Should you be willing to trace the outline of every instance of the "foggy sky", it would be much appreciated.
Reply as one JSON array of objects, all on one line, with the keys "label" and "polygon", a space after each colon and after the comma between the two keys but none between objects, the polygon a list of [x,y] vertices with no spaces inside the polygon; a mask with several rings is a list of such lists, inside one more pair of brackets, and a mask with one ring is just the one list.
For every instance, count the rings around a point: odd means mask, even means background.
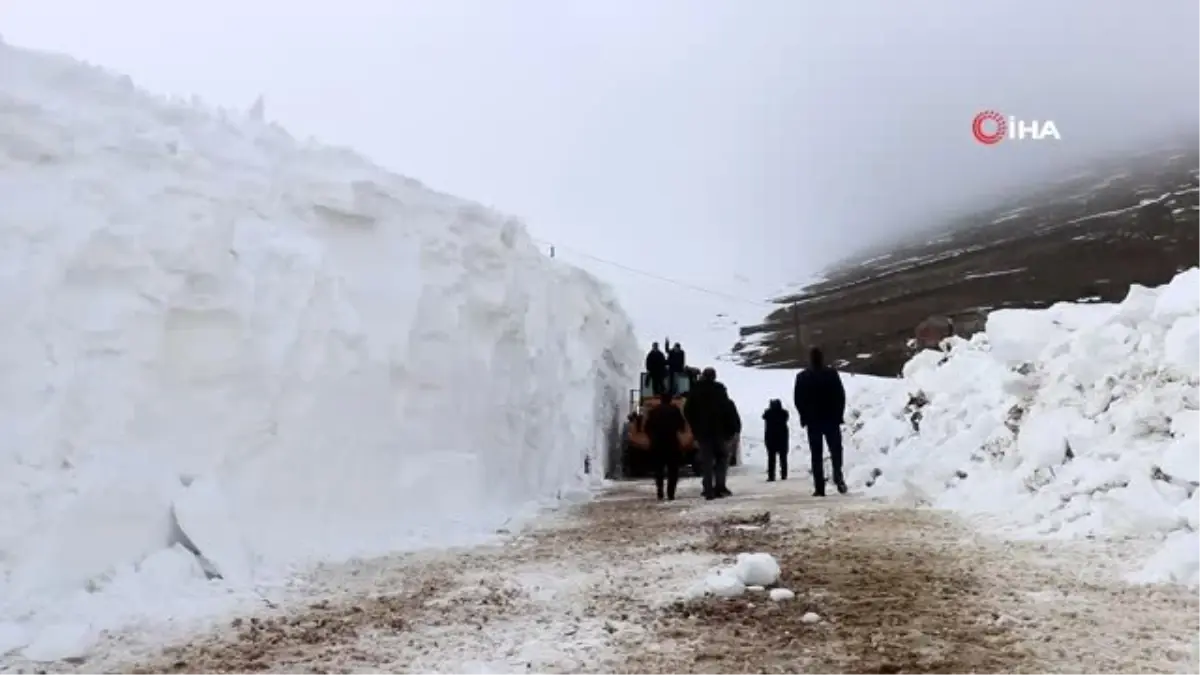
[{"label": "foggy sky", "polygon": [[[987,3],[953,0],[421,0],[212,0],[189,3],[154,0],[33,0],[0,7],[0,34],[11,44],[62,51],[131,75],[138,84],[162,93],[197,94],[210,103],[245,109],[262,93],[268,117],[303,135],[353,147],[392,170],[525,218],[536,237],[703,286],[722,288],[737,273],[765,293],[861,246],[1016,181],[1032,181],[1096,150],[1198,122],[1198,4],[1188,0],[1027,0]],[[989,107],[1025,119],[1054,119],[1064,140],[980,146],[970,136],[971,118]]]}]

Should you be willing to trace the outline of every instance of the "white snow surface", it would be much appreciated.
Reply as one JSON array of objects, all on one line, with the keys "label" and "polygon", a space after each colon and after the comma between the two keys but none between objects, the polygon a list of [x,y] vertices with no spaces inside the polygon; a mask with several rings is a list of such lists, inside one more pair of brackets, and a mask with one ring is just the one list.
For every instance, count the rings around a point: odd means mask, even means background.
[{"label": "white snow surface", "polygon": [[1015,537],[1134,537],[1147,539],[1146,557],[1130,576],[1131,581],[1197,584],[1200,567],[1200,541],[1197,537],[1200,475],[1200,270],[1191,268],[1156,290],[1134,285],[1120,304],[1057,304],[1044,310],[1004,310],[991,313],[985,331],[967,340],[951,338],[938,350],[924,350],[906,364],[901,381],[880,380],[850,396],[846,461],[851,487],[963,513],[980,523]]},{"label": "white snow surface", "polygon": [[219,613],[312,563],[476,539],[561,493],[576,494],[596,478],[582,474],[586,454],[598,468],[642,356],[628,320],[605,284],[541,254],[517,221],[383,170],[350,151],[298,142],[254,111],[241,115],[152,97],[122,78],[64,57],[0,46],[0,344],[0,655],[23,646],[31,659],[75,655],[99,630]]}]

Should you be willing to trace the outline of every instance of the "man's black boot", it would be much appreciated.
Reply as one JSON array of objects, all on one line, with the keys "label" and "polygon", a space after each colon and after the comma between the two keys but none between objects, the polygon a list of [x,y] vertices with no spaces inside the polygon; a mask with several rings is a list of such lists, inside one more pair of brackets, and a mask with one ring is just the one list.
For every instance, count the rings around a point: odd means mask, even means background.
[{"label": "man's black boot", "polygon": [[836,482],[836,486],[839,494],[846,494],[848,491],[848,487],[844,481],[845,480],[840,480]]}]

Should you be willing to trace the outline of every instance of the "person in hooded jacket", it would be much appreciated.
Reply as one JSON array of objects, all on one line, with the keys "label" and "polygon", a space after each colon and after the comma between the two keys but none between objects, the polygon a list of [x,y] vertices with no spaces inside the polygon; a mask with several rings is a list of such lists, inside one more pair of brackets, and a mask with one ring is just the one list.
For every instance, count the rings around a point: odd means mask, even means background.
[{"label": "person in hooded jacket", "polygon": [[788,423],[789,413],[782,405],[780,399],[772,399],[762,416],[764,423],[764,438],[768,459],[768,482],[775,482],[777,459],[780,480],[786,480],[788,471],[789,431]]},{"label": "person in hooded jacket", "polygon": [[658,500],[666,499],[671,502],[675,499],[680,463],[682,455],[678,434],[685,430],[685,419],[683,413],[672,402],[672,395],[665,393],[660,397],[660,403],[648,413],[645,425],[645,429],[650,441]]},{"label": "person in hooded jacket", "polygon": [[806,428],[811,457],[815,496],[825,497],[825,486],[823,441],[828,444],[834,482],[839,492],[844,494],[848,491],[843,475],[843,454],[841,426],[844,422],[845,391],[838,372],[825,364],[822,351],[815,347],[810,350],[810,365],[796,376],[794,390],[794,401],[802,427]]},{"label": "person in hooded jacket", "polygon": [[715,369],[706,367],[698,380],[688,393],[684,409],[684,414],[697,444],[697,458],[702,476],[702,491],[705,499],[710,500],[731,495],[725,485],[728,458],[727,453],[727,441],[740,430],[740,419],[734,419],[736,408],[729,399],[726,386],[716,381]]}]

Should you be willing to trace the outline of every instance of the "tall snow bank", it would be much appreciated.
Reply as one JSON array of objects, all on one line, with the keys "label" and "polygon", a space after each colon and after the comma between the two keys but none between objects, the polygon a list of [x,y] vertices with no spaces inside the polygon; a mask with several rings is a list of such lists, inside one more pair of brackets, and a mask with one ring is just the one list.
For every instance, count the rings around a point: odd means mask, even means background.
[{"label": "tall snow bank", "polygon": [[[113,622],[96,598],[117,593],[126,620],[149,614],[186,584],[235,588],[276,581],[296,565],[447,542],[491,531],[532,503],[584,482],[585,455],[601,459],[640,355],[628,320],[606,288],[586,274],[542,257],[518,223],[474,204],[430,191],[411,179],[391,174],[348,151],[301,143],[255,116],[232,115],[154,99],[123,79],[62,57],[0,47],[0,469],[0,618],[18,618],[34,629],[58,615],[104,627]],[[204,604],[192,596],[167,612]]]},{"label": "tall snow bank", "polygon": [[1003,310],[991,314],[985,331],[968,341],[952,338],[944,344],[945,352],[929,350],[916,355],[905,367],[902,385],[882,395],[851,400],[849,479],[876,492],[979,515],[1014,533],[1048,536],[1152,535],[1164,541],[1134,578],[1197,583],[1200,543],[1197,539],[1200,475],[1200,270],[1191,269],[1157,290],[1134,285],[1123,302],[1109,305],[1059,303],[1045,310]]}]

